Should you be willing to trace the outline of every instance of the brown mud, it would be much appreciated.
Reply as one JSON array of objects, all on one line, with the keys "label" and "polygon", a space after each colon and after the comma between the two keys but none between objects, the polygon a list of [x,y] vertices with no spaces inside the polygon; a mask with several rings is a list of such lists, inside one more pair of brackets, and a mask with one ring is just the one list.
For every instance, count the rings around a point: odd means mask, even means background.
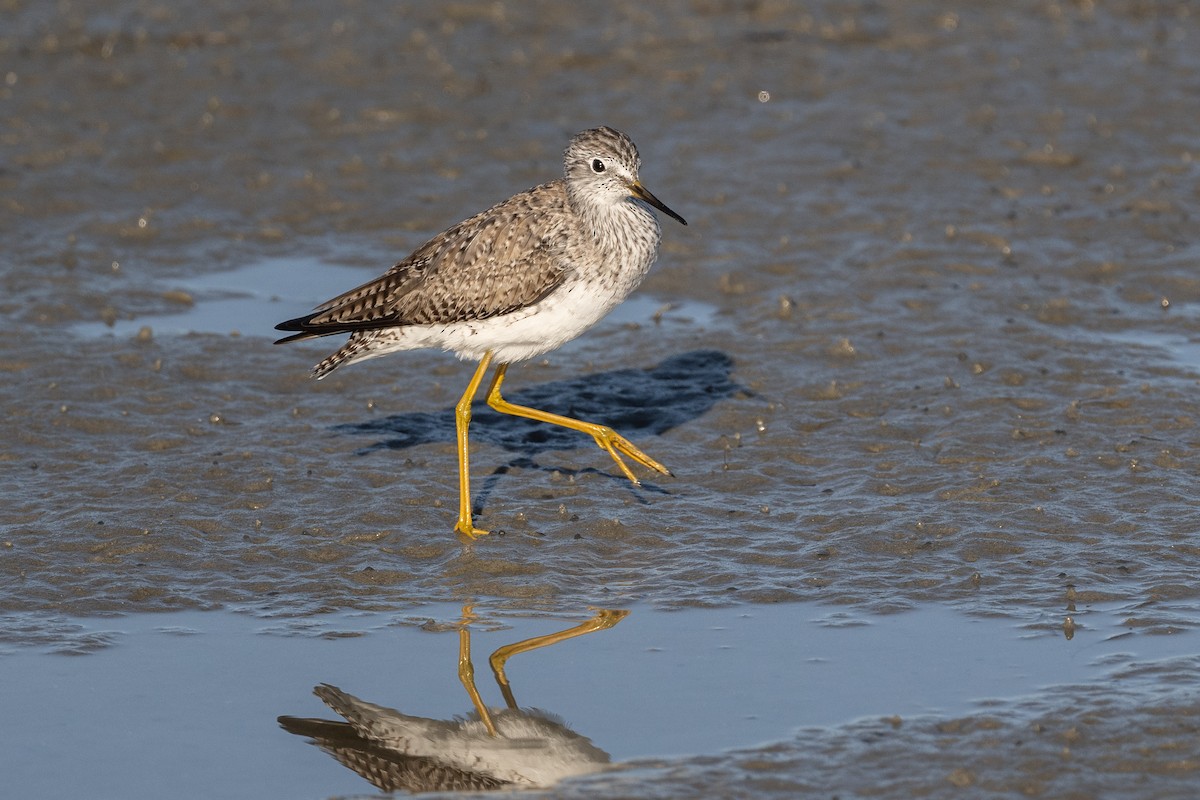
[{"label": "brown mud", "polygon": [[[11,2],[0,8],[0,376],[0,474],[0,610],[74,615],[230,606],[291,614],[474,601],[519,613],[640,602],[666,607],[817,600],[884,612],[930,603],[1053,626],[1083,603],[1127,603],[1133,629],[1162,634],[1197,625],[1200,513],[1194,498],[1200,463],[1200,294],[1195,93],[1200,77],[1200,17],[1189,3],[897,3],[609,4],[599,9],[476,3],[376,7],[358,3],[58,4]],[[404,353],[310,382],[305,373],[331,346],[273,347],[271,327],[329,296],[296,288],[328,269],[353,282],[382,270],[445,226],[560,172],[560,150],[573,132],[599,123],[625,129],[641,147],[644,183],[691,224],[664,223],[664,252],[636,302],[564,349],[510,371],[510,399],[611,424],[676,473],[634,489],[586,438],[480,412],[472,433],[478,523],[502,533],[466,545],[451,534],[457,500],[451,410],[472,369],[442,353]],[[226,299],[244,300],[244,317],[175,332],[180,321]],[[1166,697],[1133,711],[1128,736],[1151,738]],[[286,263],[275,291],[243,283],[260,265]],[[907,740],[905,763],[935,740],[926,727]],[[1195,721],[1195,702],[1180,700],[1178,713]]]}]

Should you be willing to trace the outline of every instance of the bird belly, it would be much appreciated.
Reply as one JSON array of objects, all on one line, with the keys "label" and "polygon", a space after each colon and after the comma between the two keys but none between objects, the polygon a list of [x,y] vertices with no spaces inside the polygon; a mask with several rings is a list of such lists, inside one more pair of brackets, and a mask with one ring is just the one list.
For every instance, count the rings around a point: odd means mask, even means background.
[{"label": "bird belly", "polygon": [[462,322],[447,326],[421,326],[438,329],[429,333],[440,340],[436,346],[454,353],[461,359],[478,360],[491,350],[496,361],[504,363],[529,359],[554,349],[577,337],[600,320],[625,298],[629,291],[617,292],[593,284],[577,283],[564,286],[536,304],[512,313],[486,319]]}]

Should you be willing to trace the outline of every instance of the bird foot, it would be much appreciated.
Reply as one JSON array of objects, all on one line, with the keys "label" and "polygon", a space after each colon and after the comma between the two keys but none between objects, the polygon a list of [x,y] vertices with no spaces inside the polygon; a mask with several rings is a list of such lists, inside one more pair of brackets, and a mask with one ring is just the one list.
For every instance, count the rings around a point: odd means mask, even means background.
[{"label": "bird foot", "polygon": [[455,532],[466,537],[472,541],[482,536],[488,535],[490,531],[474,527],[469,517],[465,518],[460,518],[454,528]]},{"label": "bird foot", "polygon": [[673,475],[666,467],[647,455],[625,438],[607,426],[594,425],[589,431],[599,446],[610,455],[626,477],[636,486],[642,485],[639,480],[625,463],[620,454],[627,456],[646,468],[668,476]]}]

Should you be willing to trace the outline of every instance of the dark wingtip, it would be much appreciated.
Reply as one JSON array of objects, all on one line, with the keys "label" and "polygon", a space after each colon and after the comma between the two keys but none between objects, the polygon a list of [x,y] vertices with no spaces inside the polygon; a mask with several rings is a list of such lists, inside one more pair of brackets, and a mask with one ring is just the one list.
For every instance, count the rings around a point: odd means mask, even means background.
[{"label": "dark wingtip", "polygon": [[313,335],[306,332],[302,332],[278,339],[273,342],[277,345],[313,337],[311,336]]},{"label": "dark wingtip", "polygon": [[283,344],[289,342],[308,338],[312,338],[318,335],[310,329],[309,324],[313,315],[310,314],[305,316],[288,320],[278,324],[273,328],[280,331],[299,332],[286,337],[281,338],[275,341],[274,344]]},{"label": "dark wingtip", "polygon": [[327,320],[329,311],[316,311],[311,314],[282,322],[273,327],[277,330],[299,333],[280,339],[275,343],[282,343],[296,340],[321,337],[343,333],[349,333],[401,326],[406,323],[399,320],[395,313],[371,319],[354,319],[338,321]]},{"label": "dark wingtip", "polygon": [[290,336],[285,336],[281,339],[276,339],[275,344],[281,344],[299,341],[299,339],[310,339],[323,334],[313,330],[311,325],[314,314],[307,314],[302,317],[287,320],[275,326],[276,331],[300,331]]}]

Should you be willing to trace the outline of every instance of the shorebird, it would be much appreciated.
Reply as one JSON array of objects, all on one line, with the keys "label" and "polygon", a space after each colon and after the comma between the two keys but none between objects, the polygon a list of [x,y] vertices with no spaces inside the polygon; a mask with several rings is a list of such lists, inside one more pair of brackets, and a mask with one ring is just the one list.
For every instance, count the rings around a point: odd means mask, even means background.
[{"label": "shorebird", "polygon": [[360,699],[326,683],[313,688],[316,695],[347,722],[280,716],[277,721],[288,732],[309,737],[322,749],[384,791],[408,790],[414,792],[547,787],[569,777],[593,773],[610,766],[610,755],[550,713],[536,709],[519,709],[503,670],[510,657],[614,626],[628,615],[628,611],[600,610],[589,620],[566,630],[499,647],[488,660],[507,703],[504,709],[487,709],[475,685],[468,625],[473,615],[467,606],[460,632],[458,675],[477,709],[474,715],[447,720],[418,717]]},{"label": "shorebird", "polygon": [[639,179],[640,157],[632,140],[620,131],[603,126],[574,135],[564,152],[564,177],[524,191],[440,233],[376,279],[319,305],[313,313],[278,324],[276,330],[297,331],[276,344],[348,332],[347,343],[314,367],[311,374],[320,380],[338,367],[402,350],[437,348],[480,362],[455,408],[460,492],[456,532],[472,539],[489,532],[473,525],[469,480],[468,434],[472,402],[491,363],[498,364],[486,394],[486,403],[497,411],[588,433],[636,486],[641,484],[622,456],[663,475],[671,472],[609,427],[510,403],[500,393],[509,364],[538,356],[577,337],[620,303],[640,284],[656,259],[661,233],[653,208],[686,225],[686,221],[647,190]]}]

